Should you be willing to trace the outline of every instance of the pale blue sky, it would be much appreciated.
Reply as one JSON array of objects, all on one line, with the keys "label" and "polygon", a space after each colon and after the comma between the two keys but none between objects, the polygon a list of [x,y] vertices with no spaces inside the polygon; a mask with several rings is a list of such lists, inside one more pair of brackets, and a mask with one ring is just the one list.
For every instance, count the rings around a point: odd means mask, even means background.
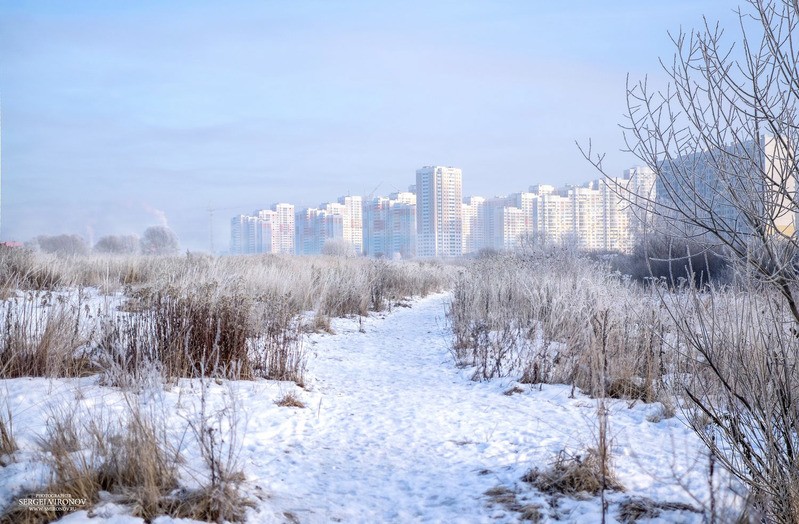
[{"label": "pale blue sky", "polygon": [[579,183],[597,177],[573,144],[590,138],[606,153],[609,170],[619,172],[635,161],[619,151],[626,75],[662,81],[657,58],[674,54],[666,31],[700,26],[703,15],[730,23],[737,3],[712,0],[634,1],[280,1],[36,1],[0,0],[0,95],[2,99],[2,238],[24,240],[39,234],[139,234],[164,216],[187,249],[209,249],[208,205],[216,208],[214,231],[216,249],[227,248],[230,216],[283,201],[306,207],[347,194],[386,193],[412,185],[416,168],[435,163],[463,168],[465,194],[489,196],[520,191],[535,183]]}]

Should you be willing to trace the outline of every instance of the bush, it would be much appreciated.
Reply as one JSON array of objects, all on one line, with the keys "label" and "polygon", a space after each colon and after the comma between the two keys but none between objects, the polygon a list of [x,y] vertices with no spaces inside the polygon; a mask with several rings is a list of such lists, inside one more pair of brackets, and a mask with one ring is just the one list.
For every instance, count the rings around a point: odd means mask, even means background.
[{"label": "bush", "polygon": [[604,266],[568,251],[546,250],[536,253],[496,255],[473,261],[456,279],[447,318],[453,332],[453,355],[460,365],[475,366],[474,379],[516,375],[525,383],[564,383],[576,386],[594,395],[620,395],[653,400],[662,392],[662,377],[665,371],[663,338],[670,327],[650,291],[633,285]]},{"label": "bush", "polygon": [[718,285],[730,283],[733,271],[722,249],[706,246],[691,240],[662,235],[653,235],[638,243],[630,255],[618,255],[614,260],[614,268],[623,274],[631,276],[634,281],[642,282],[652,278],[664,281],[674,287],[690,279],[696,286],[703,286],[712,283]]}]

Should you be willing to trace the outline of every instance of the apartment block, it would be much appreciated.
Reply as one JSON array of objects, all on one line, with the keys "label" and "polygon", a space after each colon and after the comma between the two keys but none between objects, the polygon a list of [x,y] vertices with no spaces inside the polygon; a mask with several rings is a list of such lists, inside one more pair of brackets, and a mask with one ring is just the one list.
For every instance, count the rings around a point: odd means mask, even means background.
[{"label": "apartment block", "polygon": [[409,192],[396,192],[387,197],[378,196],[364,203],[363,210],[364,251],[367,256],[376,257],[401,258],[413,258],[416,254],[416,195]]},{"label": "apartment block", "polygon": [[271,211],[274,213],[272,221],[273,226],[271,231],[273,236],[271,253],[295,254],[295,208],[293,204],[285,203],[279,203],[272,206]]},{"label": "apartment block", "polygon": [[434,166],[426,166],[416,171],[417,221],[417,254],[421,257],[456,257],[462,254],[462,174],[460,169],[452,167]]},{"label": "apartment block", "polygon": [[342,226],[343,230],[342,234],[344,241],[352,245],[356,254],[363,254],[364,249],[363,242],[363,219],[362,215],[363,203],[361,196],[347,196],[339,198],[338,203],[344,207],[342,213]]},{"label": "apartment block", "polygon": [[[581,185],[558,188],[544,184],[530,186],[528,191],[487,199],[476,195],[462,199],[462,172],[456,167],[426,166],[416,171],[416,183],[406,191],[364,199],[359,196],[344,196],[333,202],[295,212],[293,204],[281,203],[249,215],[239,215],[231,219],[231,254],[276,253],[318,254],[327,251],[377,257],[404,258],[415,257],[451,257],[477,253],[482,249],[511,250],[530,242],[572,243],[586,250],[630,251],[649,226],[651,208],[657,197],[657,178],[654,171],[646,167],[632,167],[617,178],[606,178]],[[789,206],[776,204],[775,226],[782,231],[793,231],[793,214],[780,210]],[[705,187],[713,187],[706,180]]]},{"label": "apartment block", "polygon": [[482,249],[487,247],[485,236],[485,198],[477,196],[472,196],[464,199],[462,206],[462,254],[468,254],[477,253]]},{"label": "apartment block", "polygon": [[251,254],[256,253],[258,243],[257,239],[258,233],[257,234],[258,219],[257,217],[246,215],[237,215],[231,219],[231,227],[230,250],[231,254]]},{"label": "apartment block", "polygon": [[310,255],[324,253],[326,247],[335,243],[341,246],[350,246],[352,255],[359,255],[363,253],[363,235],[362,200],[360,196],[349,196],[340,198],[338,202],[334,202],[321,204],[319,208],[309,208],[295,213],[295,237],[296,253],[300,255]]},{"label": "apartment block", "polygon": [[[722,150],[706,151],[664,160],[660,166],[656,192],[657,200],[667,208],[686,208],[696,221],[713,228],[717,234],[733,239],[756,233],[755,228],[765,225],[770,234],[794,235],[796,230],[796,194],[797,186],[794,153],[789,146],[776,136],[760,136],[757,141],[753,140],[728,146]],[[768,224],[753,224],[752,217],[765,217]],[[690,233],[702,233],[701,229]]]},{"label": "apartment block", "polygon": [[283,253],[294,254],[294,205],[282,203],[273,205],[271,209],[256,210],[250,215],[237,215],[231,219],[231,229],[230,252],[234,254]]}]

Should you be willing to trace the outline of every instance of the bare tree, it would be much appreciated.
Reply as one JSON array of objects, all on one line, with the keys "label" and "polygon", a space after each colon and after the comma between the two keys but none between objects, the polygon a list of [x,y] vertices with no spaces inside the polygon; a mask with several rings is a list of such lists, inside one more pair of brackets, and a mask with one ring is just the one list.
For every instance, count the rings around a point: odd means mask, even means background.
[{"label": "bare tree", "polygon": [[135,254],[139,248],[139,238],[135,235],[108,235],[100,238],[93,248],[96,253],[118,254]]},{"label": "bare tree", "polygon": [[322,254],[331,256],[342,257],[354,257],[357,253],[354,245],[342,239],[336,239],[332,240],[327,240],[322,247]]},{"label": "bare tree", "polygon": [[43,235],[37,236],[32,243],[44,252],[60,255],[84,255],[88,253],[88,246],[85,240],[81,236],[74,234],[63,234],[52,236]]},{"label": "bare tree", "polygon": [[[799,81],[799,3],[794,0],[749,0],[745,9],[738,10],[737,42],[729,41],[720,25],[705,20],[702,29],[671,36],[677,52],[671,62],[660,62],[670,81],[664,90],[651,89],[646,79],[627,83],[628,112],[624,130],[628,150],[658,174],[657,198],[644,202],[629,197],[630,205],[654,211],[658,224],[671,234],[694,239],[705,247],[720,247],[736,268],[737,288],[729,292],[692,290],[687,294],[671,296],[663,302],[679,329],[679,348],[685,365],[692,371],[680,385],[693,410],[692,424],[718,460],[749,486],[755,505],[766,521],[795,522],[799,511],[799,351],[799,275],[796,264],[799,245],[795,229],[799,203],[796,196]],[[590,145],[582,153],[602,171],[602,155],[593,156]]]},{"label": "bare tree", "polygon": [[[628,150],[658,174],[658,199],[649,203],[670,233],[699,238],[706,244],[722,245],[734,259],[745,261],[757,275],[783,293],[795,320],[799,323],[796,291],[791,284],[798,280],[793,262],[799,246],[795,233],[797,207],[796,190],[797,99],[799,90],[799,41],[792,43],[799,29],[799,5],[789,0],[749,0],[750,10],[739,11],[740,37],[739,45],[725,43],[723,29],[705,20],[704,29],[671,37],[677,50],[672,63],[661,63],[671,82],[665,90],[652,91],[645,80],[627,84],[628,116],[624,130]],[[601,169],[601,155],[591,161]]]},{"label": "bare tree", "polygon": [[145,230],[140,241],[140,248],[142,253],[148,255],[168,255],[177,254],[179,247],[178,238],[172,230],[165,226],[151,226]]}]

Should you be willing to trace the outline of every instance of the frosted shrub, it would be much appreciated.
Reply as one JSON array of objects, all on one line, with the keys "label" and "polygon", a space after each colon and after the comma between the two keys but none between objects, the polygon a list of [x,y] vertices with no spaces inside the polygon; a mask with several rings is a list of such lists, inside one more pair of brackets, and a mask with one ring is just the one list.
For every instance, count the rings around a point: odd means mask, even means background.
[{"label": "frosted shrub", "polygon": [[679,331],[670,344],[677,354],[680,373],[674,376],[676,388],[688,401],[684,405],[687,419],[718,460],[749,487],[756,512],[762,512],[762,521],[794,522],[799,510],[799,467],[795,458],[799,445],[799,400],[796,395],[799,382],[799,343],[789,305],[775,290],[750,281],[735,289],[718,289],[714,287],[701,291],[693,286],[664,300],[670,313],[681,319]]},{"label": "frosted shrub", "polygon": [[[302,313],[315,311],[317,324],[324,326],[330,317],[367,314],[371,310],[382,310],[407,297],[447,289],[454,267],[435,263],[327,256],[299,257],[269,255],[228,257],[189,254],[185,256],[95,255],[58,260],[46,254],[22,249],[0,249],[0,291],[11,300],[0,303],[0,319],[5,327],[0,338],[0,374],[7,376],[34,375],[64,376],[104,369],[108,383],[136,385],[157,377],[225,376],[232,378],[268,377],[301,381],[305,361],[300,338]],[[33,294],[16,296],[18,288],[64,289],[60,296],[75,296],[74,287],[81,285],[97,287],[103,294],[123,290],[127,301],[123,311],[107,310],[90,317],[70,303],[40,309]],[[94,348],[91,361],[79,350],[85,346]],[[56,295],[34,294],[39,297]]]},{"label": "frosted shrub", "polygon": [[[453,355],[460,365],[476,366],[475,379],[518,375],[523,382],[536,383],[558,382],[572,384],[593,394],[604,388],[619,396],[652,399],[660,388],[662,371],[662,338],[666,329],[656,299],[617,274],[610,273],[606,267],[567,250],[542,250],[523,253],[499,254],[477,260],[461,271],[456,279],[447,317],[453,332]],[[601,349],[607,358],[600,363],[596,353]],[[601,383],[596,378],[603,373],[608,380]]]}]

